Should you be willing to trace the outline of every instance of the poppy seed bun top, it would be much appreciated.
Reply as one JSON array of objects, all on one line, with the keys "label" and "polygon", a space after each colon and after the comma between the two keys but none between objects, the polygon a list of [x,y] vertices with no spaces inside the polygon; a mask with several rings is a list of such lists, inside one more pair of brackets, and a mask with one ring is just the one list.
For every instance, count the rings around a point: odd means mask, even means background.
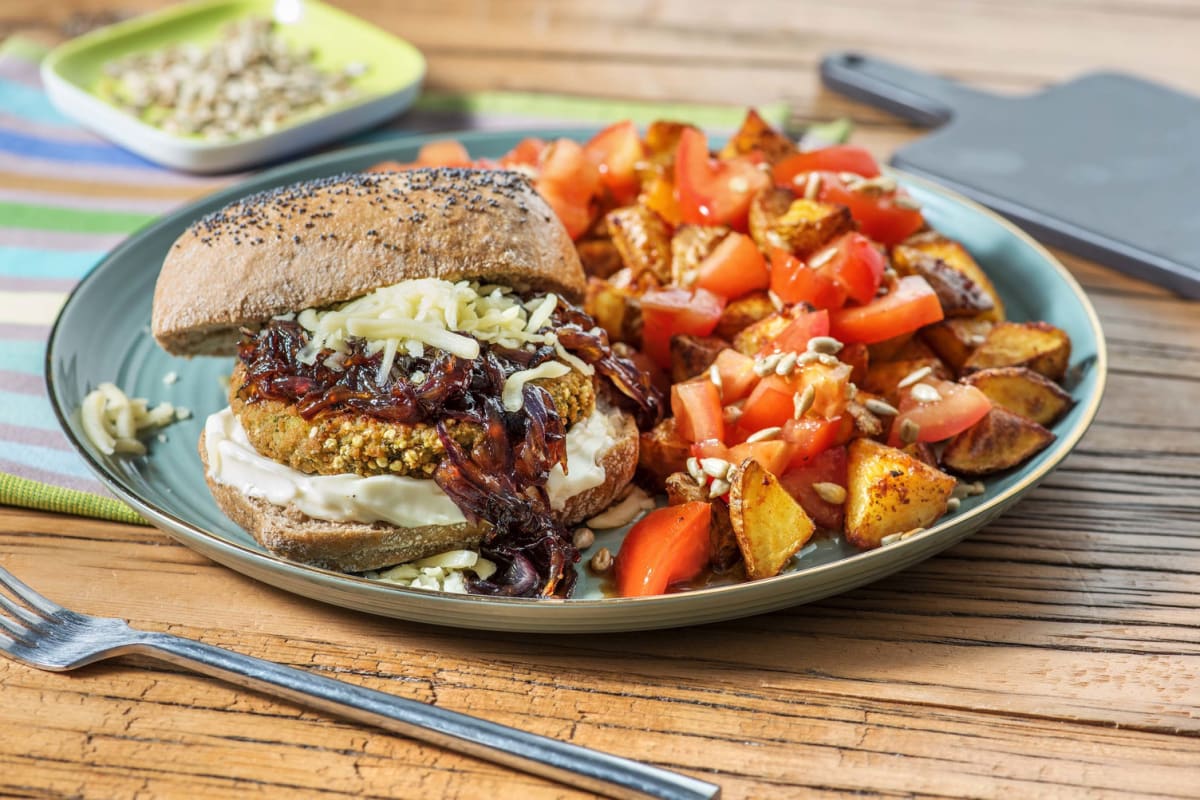
[{"label": "poppy seed bun top", "polygon": [[390,173],[348,174],[295,184],[249,196],[205,217],[189,227],[170,249],[157,281],[152,312],[152,333],[164,349],[176,355],[233,355],[241,326],[256,326],[277,315],[349,300],[384,286],[415,278],[468,279],[509,286],[519,291],[557,292],[573,302],[582,299],[586,280],[572,240],[554,213],[523,175],[504,171],[439,168]]}]

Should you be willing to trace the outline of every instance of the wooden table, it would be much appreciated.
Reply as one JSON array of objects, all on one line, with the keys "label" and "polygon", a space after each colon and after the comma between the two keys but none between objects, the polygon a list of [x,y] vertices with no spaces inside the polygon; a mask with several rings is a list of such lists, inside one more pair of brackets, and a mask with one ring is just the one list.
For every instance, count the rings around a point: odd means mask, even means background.
[{"label": "wooden table", "polygon": [[[727,797],[829,797],[853,794],[964,797],[1200,796],[1200,369],[1200,307],[1086,261],[1063,257],[1099,309],[1112,354],[1109,389],[1098,419],[1074,455],[1013,512],[961,545],[901,575],[821,603],[747,620],[667,633],[549,638],[442,630],[343,611],[276,591],[207,561],[151,529],[0,508],[0,562],[67,606],[168,631],[603,750],[650,761],[721,783]],[[388,11],[359,0],[342,4],[415,41],[429,55],[433,87],[541,89],[654,99],[758,103],[787,99],[800,122],[853,115],[860,141],[883,155],[919,132],[819,90],[814,66],[825,50],[857,48],[1003,90],[1027,90],[1101,66],[1123,68],[1200,93],[1200,11],[1191,0],[1045,0],[851,2],[484,3],[468,0],[403,3]],[[109,663],[70,676],[37,672],[0,659],[0,793],[93,797],[340,796],[565,798],[581,796],[568,789],[161,667]],[[0,36],[21,29],[54,38],[102,19],[159,5],[156,0],[0,1]]]}]

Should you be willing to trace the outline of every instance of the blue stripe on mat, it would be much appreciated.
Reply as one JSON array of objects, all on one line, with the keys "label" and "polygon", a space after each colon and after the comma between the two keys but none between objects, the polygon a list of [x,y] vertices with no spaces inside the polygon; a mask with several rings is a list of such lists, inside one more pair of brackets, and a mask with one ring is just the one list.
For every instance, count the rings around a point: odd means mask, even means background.
[{"label": "blue stripe on mat", "polygon": [[[46,350],[46,342],[40,341],[8,341],[0,351],[0,370],[9,370],[28,373],[39,374],[43,373],[43,362]],[[8,409],[0,401],[0,408]]]},{"label": "blue stripe on mat", "polygon": [[0,275],[8,277],[30,277],[68,279],[80,279],[106,254],[102,251],[60,251],[10,246],[0,246]]},{"label": "blue stripe on mat", "polygon": [[0,404],[5,410],[5,419],[18,420],[23,426],[50,430],[59,430],[58,421],[46,397],[42,395],[29,395],[0,391]]},{"label": "blue stripe on mat", "polygon": [[0,151],[7,152],[15,155],[52,160],[68,163],[80,163],[132,167],[161,170],[162,168],[136,155],[107,143],[93,143],[73,142],[68,145],[52,140],[28,135],[0,128]]},{"label": "blue stripe on mat", "polygon": [[6,112],[24,117],[32,121],[66,126],[77,128],[77,124],[62,114],[54,107],[45,93],[39,89],[10,80],[0,79],[0,105]]}]

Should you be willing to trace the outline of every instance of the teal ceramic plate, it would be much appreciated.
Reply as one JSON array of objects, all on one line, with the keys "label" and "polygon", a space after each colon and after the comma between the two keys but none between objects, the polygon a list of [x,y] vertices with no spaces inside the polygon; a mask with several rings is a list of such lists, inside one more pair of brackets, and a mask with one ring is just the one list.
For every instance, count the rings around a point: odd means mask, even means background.
[{"label": "teal ceramic plate", "polygon": [[[57,47],[42,61],[41,74],[51,99],[62,112],[113,141],[159,164],[196,173],[227,171],[277,160],[383,122],[409,107],[416,98],[425,72],[425,60],[415,47],[390,33],[318,0],[194,0],[91,32]],[[366,70],[352,82],[358,96],[342,104],[297,116],[272,132],[209,141],[198,135],[173,135],[131,115],[110,102],[104,71],[106,63],[132,54],[156,51],[173,44],[205,44],[216,39],[227,25],[250,17],[274,20],[281,36],[295,49],[312,48],[317,68],[332,73],[356,63]]]},{"label": "teal ceramic plate", "polygon": [[[869,582],[912,565],[952,545],[998,516],[1044,478],[1075,446],[1096,413],[1105,380],[1105,348],[1096,314],[1078,284],[1046,250],[1008,223],[976,205],[922,181],[900,176],[936,228],[963,242],[988,270],[1014,319],[1044,319],[1068,331],[1073,343],[1071,392],[1077,402],[1071,412],[1053,428],[1058,440],[1022,468],[988,481],[986,494],[965,501],[961,509],[924,533],[872,552],[860,553],[831,540],[809,550],[782,575],[769,579],[651,598],[609,598],[585,571],[577,599],[534,601],[449,595],[397,587],[289,562],[268,554],[218,510],[206,488],[196,448],[204,417],[226,405],[219,379],[230,371],[231,359],[172,358],[155,346],[148,327],[157,268],[174,239],[199,216],[251,192],[296,181],[364,168],[384,159],[413,160],[423,139],[407,138],[326,155],[277,169],[180,211],[135,235],[98,265],[69,298],[52,332],[47,355],[47,376],[51,397],[65,432],[103,482],[163,531],[212,559],[262,581],[308,597],[377,614],[457,627],[548,632],[620,631],[680,626],[745,616],[819,599]],[[189,407],[195,416],[165,429],[166,442],[151,439],[146,457],[114,458],[97,453],[87,442],[79,422],[79,402],[88,392],[102,381],[114,381],[132,395]],[[458,136],[476,155],[499,157],[525,135],[553,136],[563,132],[469,133]],[[620,533],[601,534],[597,545],[616,550]],[[180,377],[173,385],[162,382],[169,371]]]}]

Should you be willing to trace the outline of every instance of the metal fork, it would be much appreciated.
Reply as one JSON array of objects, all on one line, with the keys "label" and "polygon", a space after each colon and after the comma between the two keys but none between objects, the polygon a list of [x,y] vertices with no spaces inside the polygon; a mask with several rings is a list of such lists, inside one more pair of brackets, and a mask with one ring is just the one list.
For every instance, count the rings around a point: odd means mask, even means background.
[{"label": "metal fork", "polygon": [[614,798],[667,798],[671,800],[708,800],[719,797],[720,787],[691,777],[521,731],[473,717],[339,681],[165,633],[138,631],[121,619],[92,617],[66,609],[42,597],[0,566],[0,585],[13,595],[12,599],[0,591],[0,632],[0,652],[30,667],[63,672],[105,659],[131,654],[148,656],[251,689],[275,695],[337,715]]}]

